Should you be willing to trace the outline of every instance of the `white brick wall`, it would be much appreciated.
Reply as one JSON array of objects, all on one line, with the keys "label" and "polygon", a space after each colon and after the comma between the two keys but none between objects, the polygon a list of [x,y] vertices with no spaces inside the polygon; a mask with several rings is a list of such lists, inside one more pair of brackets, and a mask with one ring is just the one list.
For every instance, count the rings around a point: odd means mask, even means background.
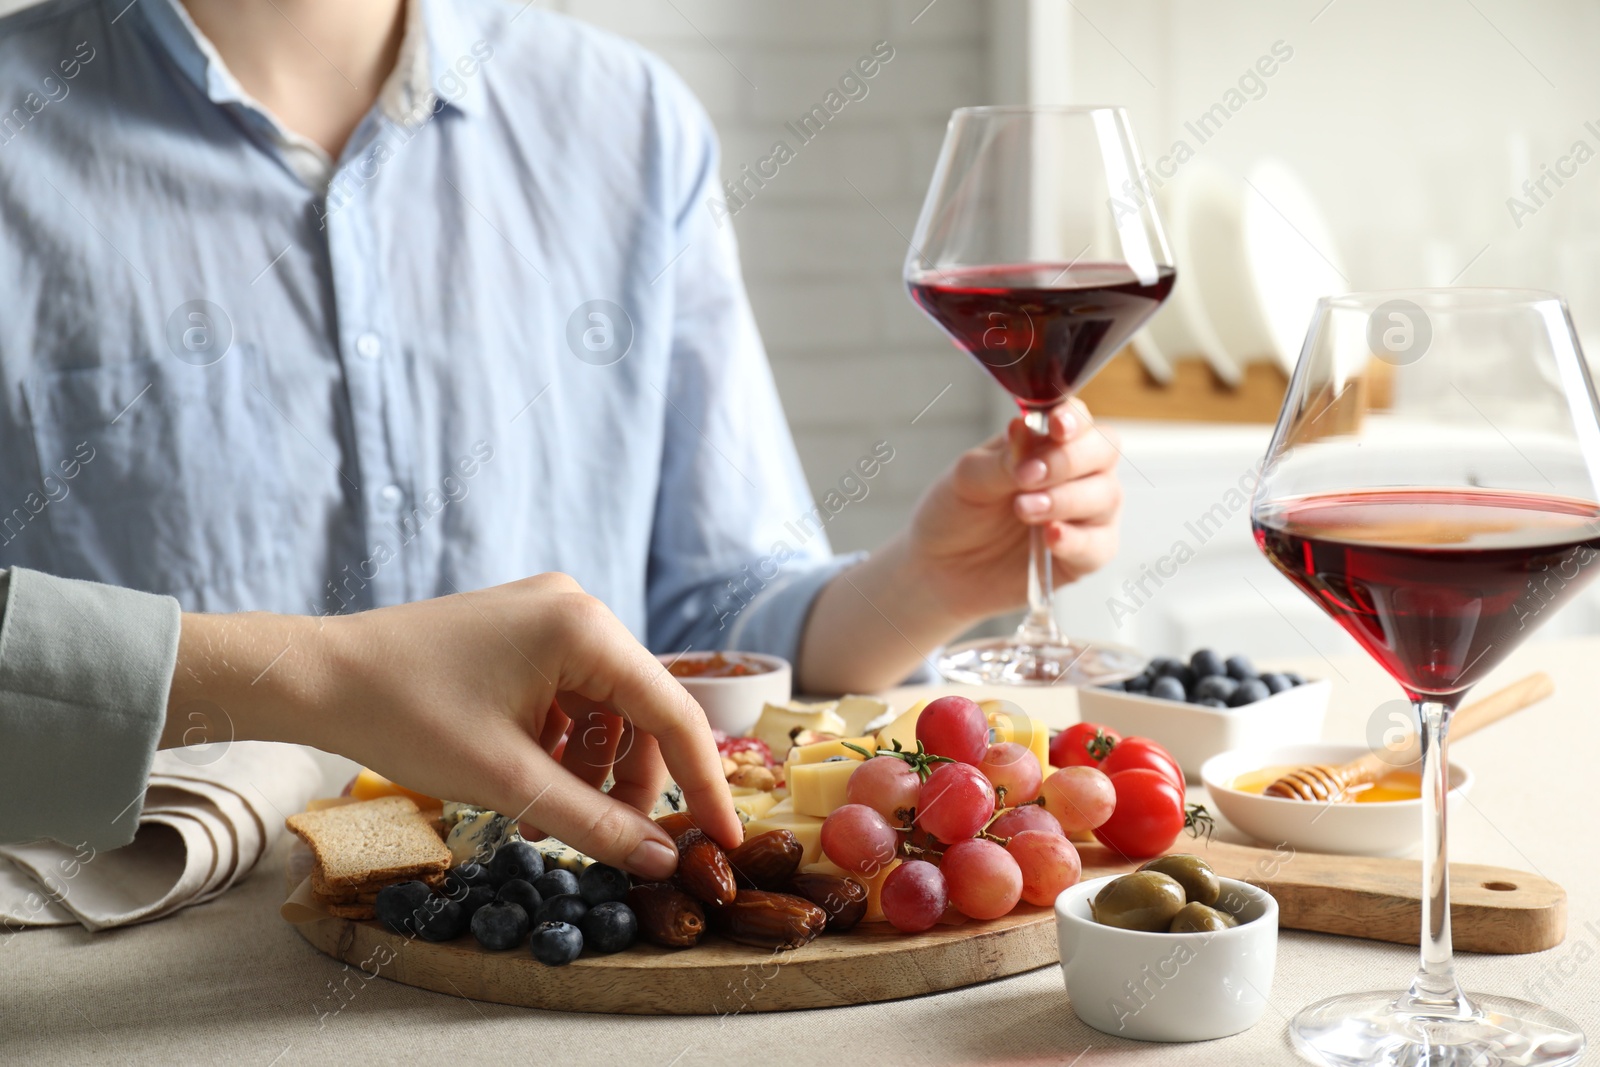
[{"label": "white brick wall", "polygon": [[[816,105],[847,69],[882,39],[893,45],[895,56],[869,81],[867,97],[850,103],[735,215],[746,280],[813,491],[824,492],[881,438],[891,441],[897,453],[864,500],[845,508],[829,529],[836,549],[872,548],[903,525],[919,493],[953,457],[991,432],[994,387],[910,304],[900,280],[901,264],[950,109],[988,101],[988,3],[970,0],[888,0],[548,0],[546,5],[638,41],[670,63],[702,99],[722,138],[725,178],[770,153],[774,139],[798,142],[783,126]],[[914,426],[910,422],[947,384],[952,387]]]}]

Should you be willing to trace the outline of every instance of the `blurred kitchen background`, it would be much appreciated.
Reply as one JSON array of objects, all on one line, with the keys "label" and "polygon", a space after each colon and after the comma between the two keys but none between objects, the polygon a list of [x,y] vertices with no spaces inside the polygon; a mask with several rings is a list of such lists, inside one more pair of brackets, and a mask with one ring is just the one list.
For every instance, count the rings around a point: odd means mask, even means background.
[{"label": "blurred kitchen background", "polygon": [[[1092,384],[1089,397],[1121,439],[1126,505],[1121,556],[1105,571],[1062,591],[1061,618],[1071,634],[1128,642],[1154,654],[1210,645],[1264,656],[1355,651],[1348,638],[1262,561],[1251,543],[1245,508],[1227,512],[1226,494],[1260,457],[1315,292],[1420,285],[1516,285],[1565,293],[1591,355],[1600,354],[1600,78],[1590,50],[1600,37],[1600,6],[1568,0],[1529,4],[1498,0],[921,0],[535,0],[638,41],[670,62],[699,96],[721,133],[725,178],[755,166],[827,94],[854,63],[885,41],[893,57],[733,215],[750,294],[813,489],[823,495],[882,439],[894,447],[894,460],[828,527],[837,550],[870,549],[905,524],[920,492],[957,454],[995,432],[1010,412],[1001,390],[909,303],[899,276],[906,248],[951,108],[987,102],[1123,103],[1130,109],[1181,266],[1177,293],[1142,342],[1148,366],[1176,368],[1173,383],[1160,388],[1136,356],[1123,354]],[[1183,538],[1200,551],[1137,605],[1122,589]],[[1541,636],[1600,630],[1600,587],[1547,624]],[[1224,528],[1198,547],[1184,526],[1222,503]]]}]

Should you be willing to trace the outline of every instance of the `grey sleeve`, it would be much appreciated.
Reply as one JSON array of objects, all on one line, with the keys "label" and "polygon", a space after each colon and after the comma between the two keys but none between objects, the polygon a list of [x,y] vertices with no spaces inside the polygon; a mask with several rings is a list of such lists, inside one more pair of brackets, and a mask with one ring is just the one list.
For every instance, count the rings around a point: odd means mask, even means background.
[{"label": "grey sleeve", "polygon": [[181,623],[180,605],[173,598],[44,574],[18,567],[0,573],[0,843],[47,837],[104,850],[131,843],[137,828],[141,799],[164,724]]}]

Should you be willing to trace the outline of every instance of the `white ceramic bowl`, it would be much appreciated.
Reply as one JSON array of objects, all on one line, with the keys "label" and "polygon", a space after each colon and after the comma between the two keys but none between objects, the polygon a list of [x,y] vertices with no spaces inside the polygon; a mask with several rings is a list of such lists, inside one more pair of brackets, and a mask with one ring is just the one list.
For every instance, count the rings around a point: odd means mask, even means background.
[{"label": "white ceramic bowl", "polygon": [[[1205,763],[1200,776],[1214,808],[1242,832],[1268,845],[1286,844],[1297,850],[1322,853],[1387,856],[1404,854],[1414,847],[1421,838],[1422,801],[1418,800],[1369,803],[1318,803],[1240,792],[1229,787],[1238,775],[1277,765],[1321,764],[1337,765],[1367,754],[1368,748],[1361,744],[1318,743],[1278,747],[1242,748],[1217,755]],[[1464,766],[1451,762],[1448,773],[1450,811],[1453,816],[1474,778]]]},{"label": "white ceramic bowl", "polygon": [[1266,1010],[1274,975],[1278,927],[1278,905],[1268,893],[1247,883],[1223,878],[1220,905],[1241,920],[1237,927],[1213,933],[1178,934],[1131,931],[1099,924],[1091,918],[1090,901],[1112,877],[1081,883],[1064,891],[1054,902],[1060,955],[1070,1005],[1084,1023],[1105,1033],[1140,1040],[1173,1042],[1210,1040],[1241,1032],[1256,1023]]},{"label": "white ceramic bowl", "polygon": [[665,654],[656,657],[665,664],[703,660],[719,655],[758,664],[767,669],[760,673],[728,677],[682,677],[676,678],[703,709],[711,726],[733,736],[741,736],[754,726],[766,703],[783,705],[791,698],[792,672],[789,662],[779,657],[759,653],[738,651],[720,652],[692,652]]},{"label": "white ceramic bowl", "polygon": [[1311,681],[1242,707],[1219,709],[1097,687],[1085,687],[1078,690],[1079,719],[1110,727],[1124,736],[1143,736],[1155,740],[1172,754],[1188,779],[1198,780],[1204,762],[1220,753],[1247,746],[1279,746],[1319,740],[1330,695],[1329,681]]}]

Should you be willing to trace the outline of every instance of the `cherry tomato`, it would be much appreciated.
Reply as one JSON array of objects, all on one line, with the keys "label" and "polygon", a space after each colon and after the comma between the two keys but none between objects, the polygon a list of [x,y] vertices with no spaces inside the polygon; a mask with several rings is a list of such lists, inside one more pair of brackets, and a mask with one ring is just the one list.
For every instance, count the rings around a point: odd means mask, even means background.
[{"label": "cherry tomato", "polygon": [[1115,807],[1109,819],[1092,831],[1100,842],[1128,859],[1141,859],[1160,855],[1170,848],[1184,828],[1186,820],[1184,791],[1161,771],[1147,768],[1134,768],[1111,775],[1111,781],[1116,797]]},{"label": "cherry tomato", "polygon": [[1067,728],[1050,741],[1049,756],[1051,766],[1059,768],[1071,766],[1099,766],[1101,759],[1122,739],[1119,733],[1101,725],[1093,723],[1079,723]]},{"label": "cherry tomato", "polygon": [[1149,738],[1131,736],[1117,741],[1110,754],[1099,763],[1100,770],[1109,775],[1132,769],[1151,769],[1166,775],[1178,786],[1181,796],[1185,787],[1184,775],[1175,758],[1161,746]]}]

